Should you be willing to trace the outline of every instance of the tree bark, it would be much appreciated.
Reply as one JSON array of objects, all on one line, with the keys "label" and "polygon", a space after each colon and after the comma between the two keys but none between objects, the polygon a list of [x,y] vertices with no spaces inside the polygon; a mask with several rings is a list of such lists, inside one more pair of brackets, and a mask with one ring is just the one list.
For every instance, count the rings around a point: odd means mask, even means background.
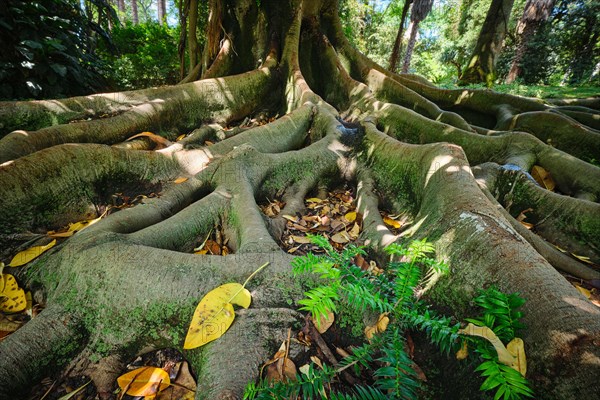
[{"label": "tree bark", "polygon": [[[42,290],[46,310],[0,343],[0,398],[19,398],[35,381],[64,372],[91,377],[101,398],[109,398],[125,365],[142,352],[165,347],[180,349],[196,304],[207,292],[226,282],[243,282],[256,267],[268,261],[271,265],[249,283],[253,305],[237,314],[232,330],[203,348],[183,351],[198,380],[197,399],[240,399],[247,383],[257,378],[261,367],[302,317],[294,308],[305,290],[291,272],[292,256],[279,247],[287,216],[303,212],[306,198],[326,182],[356,186],[358,213],[364,218],[360,240],[376,258],[385,259],[384,246],[410,238],[428,238],[435,246],[437,259],[447,262],[452,273],[440,279],[426,297],[459,318],[474,316],[470,304],[479,289],[493,285],[526,298],[523,337],[527,353],[528,373],[538,399],[594,399],[600,367],[600,311],[555,270],[566,270],[590,281],[600,278],[600,183],[600,168],[588,162],[600,152],[600,136],[594,125],[600,112],[598,99],[543,101],[487,91],[441,89],[415,74],[393,74],[362,55],[345,39],[335,0],[310,1],[238,0],[212,3],[221,7],[214,15],[210,55],[202,57],[212,78],[174,86],[49,101],[0,102],[0,259],[7,261],[33,237],[40,246],[50,241],[43,232],[98,215],[96,210],[108,208],[110,195],[124,188],[149,188],[161,194],[114,213],[60,243],[28,265],[14,272],[21,284]],[[220,225],[233,253],[226,256],[195,255],[192,250]],[[399,236],[392,233],[381,219],[382,210],[409,216],[413,224]],[[536,164],[548,170],[557,186],[556,194],[531,183],[526,173]],[[258,204],[274,197],[286,202],[281,214],[273,218],[262,215]],[[159,150],[142,138],[127,141],[132,135],[150,131],[172,142]],[[536,230],[524,232],[516,218],[529,207]],[[251,121],[266,113],[272,121],[229,129],[240,121]],[[358,136],[348,137],[347,121],[359,125]],[[583,263],[567,253],[585,255],[592,264]],[[451,357],[445,370],[454,372],[458,362]]]},{"label": "tree bark", "polygon": [[412,56],[413,49],[416,43],[416,38],[418,31],[418,26],[421,21],[414,21],[412,24],[409,41],[408,42],[405,56],[402,69],[402,73],[408,73]]},{"label": "tree bark", "polygon": [[400,58],[402,51],[402,44],[406,19],[410,5],[412,4],[412,0],[405,0],[399,25],[397,34],[394,43],[390,57],[388,69],[392,72],[396,72],[398,62]]},{"label": "tree bark", "polygon": [[138,9],[138,5],[137,0],[131,0],[132,14],[132,18],[134,26],[135,25],[139,24]]},{"label": "tree bark", "polygon": [[521,63],[527,53],[530,41],[535,35],[541,25],[543,25],[550,15],[554,6],[554,0],[528,0],[525,6],[524,12],[518,24],[517,29],[518,38],[516,51],[511,66],[510,70],[504,82],[509,84],[515,81],[521,74]]},{"label": "tree bark", "polygon": [[501,51],[509,20],[514,0],[492,0],[491,4],[482,27],[476,44],[470,59],[459,80],[459,85],[466,85],[476,83],[484,83],[489,87],[492,85],[496,77],[495,67],[497,58]]}]

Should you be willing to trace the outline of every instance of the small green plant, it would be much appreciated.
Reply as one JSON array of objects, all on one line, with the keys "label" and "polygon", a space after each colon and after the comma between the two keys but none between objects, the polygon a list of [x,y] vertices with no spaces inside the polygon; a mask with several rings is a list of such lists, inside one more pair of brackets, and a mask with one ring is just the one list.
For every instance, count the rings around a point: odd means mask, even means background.
[{"label": "small green plant", "polygon": [[[489,341],[481,338],[470,337],[466,340],[474,342],[475,351],[485,361],[475,369],[480,372],[482,376],[486,378],[479,390],[484,391],[496,390],[494,399],[515,400],[533,396],[533,392],[526,378],[518,371],[509,366],[500,363],[496,350]],[[518,309],[525,303],[524,299],[515,294],[508,295],[492,287],[481,291],[474,301],[477,305],[483,309],[483,315],[476,319],[467,319],[467,321],[479,326],[485,326],[491,329],[502,342],[507,343],[515,339],[517,331],[525,327],[519,320],[523,315]]]},{"label": "small green plant", "polygon": [[[313,398],[348,399],[416,399],[420,386],[412,361],[406,352],[403,332],[410,329],[424,331],[439,349],[447,354],[458,348],[460,323],[453,322],[452,318],[436,315],[420,298],[422,291],[436,275],[440,276],[448,273],[448,265],[433,258],[434,246],[424,239],[411,242],[407,246],[392,244],[385,249],[390,256],[390,261],[384,273],[376,274],[363,270],[354,263],[356,255],[367,255],[362,248],[350,245],[340,252],[335,251],[326,237],[309,235],[310,241],[324,250],[324,254],[316,255],[311,253],[294,259],[292,263],[294,274],[316,274],[321,284],[305,292],[305,298],[299,301],[300,309],[310,312],[317,324],[330,312],[352,309],[353,313],[378,312],[390,319],[389,325],[371,337],[369,342],[353,349],[353,354],[343,359],[335,369],[326,365],[320,370],[310,363],[308,370],[298,375],[296,381],[251,383],[247,386],[244,399]],[[496,390],[495,399],[517,399],[533,396],[525,378],[516,370],[499,362],[494,348],[487,341],[465,335],[465,340],[474,342],[477,354],[485,361],[476,369],[486,378],[480,390]],[[507,295],[493,288],[483,292],[473,301],[485,311],[481,318],[467,320],[475,325],[488,326],[503,341],[513,340],[516,330],[524,327],[519,321],[522,315],[517,309],[525,302],[515,294]],[[329,382],[339,373],[347,368],[354,368],[357,375],[361,376],[361,369],[372,369],[374,365],[380,366],[373,371],[374,387],[356,387],[353,394],[337,394],[329,390]]]},{"label": "small green plant", "polygon": [[[369,343],[354,349],[353,354],[342,361],[336,370],[329,367],[317,371],[311,364],[308,374],[299,374],[296,382],[276,383],[272,384],[262,381],[257,384],[251,383],[246,390],[245,399],[282,398],[292,395],[308,398],[317,393],[323,397],[326,384],[340,371],[349,367],[371,369],[375,361],[380,367],[374,371],[375,387],[364,387],[355,389],[355,393],[343,395],[329,392],[326,396],[333,399],[384,399],[392,398],[415,399],[420,385],[413,368],[413,363],[407,353],[402,332],[407,329],[420,329],[426,332],[442,350],[448,351],[455,345],[458,335],[459,323],[452,324],[451,319],[435,316],[418,297],[419,289],[434,273],[444,273],[448,270],[445,264],[432,260],[433,246],[425,240],[412,242],[406,247],[391,244],[386,250],[391,259],[386,272],[377,275],[363,270],[352,261],[358,255],[367,255],[362,248],[350,245],[338,254],[326,238],[321,236],[309,236],[310,240],[324,250],[324,254],[316,255],[311,253],[294,259],[292,263],[294,274],[316,274],[320,279],[321,284],[305,292],[305,298],[299,301],[302,310],[310,312],[317,323],[330,311],[335,312],[340,308],[363,312],[368,310],[389,316],[390,324],[384,331],[372,337]],[[426,270],[425,279],[421,277],[421,270]]]}]

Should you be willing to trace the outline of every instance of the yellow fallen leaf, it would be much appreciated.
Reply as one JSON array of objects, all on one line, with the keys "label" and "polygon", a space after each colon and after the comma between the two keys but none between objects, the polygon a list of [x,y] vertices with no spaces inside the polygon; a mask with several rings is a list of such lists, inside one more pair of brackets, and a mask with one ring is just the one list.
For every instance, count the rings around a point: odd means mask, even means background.
[{"label": "yellow fallen leaf", "polygon": [[520,372],[522,376],[526,376],[527,366],[523,340],[520,338],[515,338],[507,344],[507,349],[517,360],[510,366]]},{"label": "yellow fallen leaf", "polygon": [[192,400],[194,399],[197,386],[195,381],[189,370],[188,362],[184,361],[175,365],[176,378],[168,388],[158,394],[156,400]]},{"label": "yellow fallen leaf", "polygon": [[459,360],[463,360],[467,358],[469,353],[468,350],[468,345],[466,341],[463,341],[461,347],[457,352],[456,355],[456,359]]},{"label": "yellow fallen leaf", "polygon": [[187,181],[189,179],[186,177],[180,177],[174,180],[175,185],[176,184],[179,184]]},{"label": "yellow fallen leaf", "polygon": [[345,214],[344,218],[349,222],[354,222],[356,220],[357,214],[357,213],[353,211],[354,212],[349,212]]},{"label": "yellow fallen leaf", "polygon": [[555,183],[550,175],[542,166],[534,165],[531,172],[532,176],[540,186],[548,190],[553,191],[555,187]]},{"label": "yellow fallen leaf", "polygon": [[385,331],[390,321],[388,314],[390,314],[386,312],[379,315],[378,320],[371,326],[367,326],[364,331],[366,338],[370,341],[373,336],[377,333],[381,333]]},{"label": "yellow fallen leaf", "polygon": [[477,326],[471,323],[469,323],[465,328],[458,331],[459,334],[482,337],[490,342],[494,347],[498,355],[498,361],[518,371],[524,375],[524,371],[526,370],[526,362],[524,350],[524,346],[520,338],[516,338],[508,344],[513,343],[510,350],[506,347],[492,330],[485,326]]},{"label": "yellow fallen leaf", "polygon": [[0,312],[9,313],[16,313],[25,310],[27,306],[26,296],[24,290],[19,287],[13,275],[7,274],[2,274],[0,277]]},{"label": "yellow fallen leaf", "polygon": [[10,267],[15,267],[24,265],[38,257],[44,252],[53,247],[56,243],[56,239],[51,241],[51,242],[44,246],[35,246],[28,249],[20,252],[16,255],[13,258],[9,264]]},{"label": "yellow fallen leaf", "polygon": [[102,216],[97,218],[88,220],[81,221],[74,223],[70,223],[66,231],[59,232],[51,231],[47,232],[48,236],[55,238],[65,238],[73,236],[76,233],[83,230],[88,227],[94,224],[102,219]]},{"label": "yellow fallen leaf", "polygon": [[396,229],[398,229],[402,227],[401,223],[387,216],[383,218],[384,223]]},{"label": "yellow fallen leaf", "polygon": [[591,298],[591,292],[588,290],[576,284],[574,285],[577,290],[587,298]]},{"label": "yellow fallen leaf", "polygon": [[251,302],[251,293],[239,283],[227,283],[214,289],[204,296],[198,305],[194,313],[184,344],[184,349],[190,349],[198,347],[217,339],[226,332],[233,322],[235,315],[233,304],[248,308]]},{"label": "yellow fallen leaf", "polygon": [[186,136],[186,134],[182,134],[180,135],[176,138],[176,140],[177,142],[185,138]]},{"label": "yellow fallen leaf", "polygon": [[146,366],[134,370],[122,375],[117,378],[117,383],[123,392],[131,396],[155,396],[158,392],[167,388],[170,384],[170,379],[168,373],[164,370],[160,368]]},{"label": "yellow fallen leaf", "polygon": [[594,264],[590,259],[589,257],[584,256],[580,256],[573,253],[570,254],[579,260],[585,263],[590,264]]},{"label": "yellow fallen leaf", "polygon": [[320,203],[324,200],[317,198],[309,198],[305,200],[307,201],[305,202],[312,203]]}]

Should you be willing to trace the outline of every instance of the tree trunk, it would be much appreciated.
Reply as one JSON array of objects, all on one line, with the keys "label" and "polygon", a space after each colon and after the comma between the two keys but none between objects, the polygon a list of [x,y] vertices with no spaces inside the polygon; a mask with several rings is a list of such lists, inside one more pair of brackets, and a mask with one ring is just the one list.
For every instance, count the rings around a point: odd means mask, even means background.
[{"label": "tree trunk", "polygon": [[137,0],[131,0],[132,14],[133,25],[137,25],[139,24],[138,9],[138,5]]},{"label": "tree trunk", "polygon": [[[599,99],[541,101],[487,91],[440,89],[417,75],[390,73],[354,49],[344,36],[335,1],[216,0],[211,3],[218,29],[209,39],[206,73],[214,77],[174,86],[56,100],[0,103],[0,258],[8,262],[20,247],[46,244],[50,239],[41,233],[92,217],[110,205],[114,192],[147,188],[161,195],[145,198],[136,206],[115,212],[60,243],[24,268],[13,268],[19,282],[42,293],[46,308],[23,327],[0,342],[0,398],[18,398],[40,379],[60,373],[91,377],[100,397],[109,399],[126,364],[142,352],[165,347],[180,349],[197,302],[209,291],[226,282],[243,282],[260,264],[271,262],[249,285],[253,305],[237,313],[232,329],[203,348],[183,351],[198,380],[197,399],[237,399],[301,319],[295,308],[305,289],[291,273],[292,256],[280,247],[287,216],[303,212],[304,201],[326,183],[355,186],[362,223],[361,241],[378,260],[386,257],[383,247],[406,237],[427,238],[436,246],[436,257],[448,263],[452,273],[440,279],[426,297],[464,321],[477,290],[493,285],[526,298],[523,339],[527,353],[528,375],[538,399],[594,399],[600,368],[600,311],[556,270],[560,269],[591,282],[600,279],[600,168],[587,162],[600,155]],[[226,256],[193,254],[193,249],[214,231],[220,225],[233,253]],[[532,183],[525,173],[537,164],[549,171],[559,190],[553,193]],[[409,216],[412,224],[398,236],[389,230],[380,215],[382,210]],[[258,205],[276,197],[287,204],[277,217],[265,217]],[[174,142],[161,150],[143,137],[127,140],[140,132],[152,132]],[[524,230],[517,218],[524,213],[536,226],[535,231]],[[444,371],[456,372],[458,362],[451,356]],[[589,264],[568,256],[568,252],[588,257]],[[269,123],[251,123],[266,112]],[[349,121],[358,125],[357,133],[343,126]],[[247,121],[240,129],[228,129],[237,121]]]},{"label": "tree trunk", "polygon": [[406,53],[404,59],[402,70],[402,73],[407,73],[409,69],[413,51],[416,43],[416,38],[418,31],[418,26],[421,21],[414,21],[412,24],[409,41],[407,45]]},{"label": "tree trunk", "polygon": [[509,84],[515,81],[521,74],[521,63],[527,52],[530,41],[534,36],[540,27],[548,18],[552,12],[554,5],[554,0],[528,0],[525,6],[524,12],[517,27],[517,31],[518,35],[516,52],[512,62],[510,70],[504,82]]},{"label": "tree trunk", "polygon": [[396,72],[399,59],[402,52],[402,42],[404,34],[404,29],[406,18],[408,14],[408,10],[413,0],[405,0],[399,25],[397,34],[394,43],[392,51],[389,62],[389,67],[388,69],[392,72]]},{"label": "tree trunk", "polygon": [[514,0],[492,0],[491,4],[482,27],[476,44],[470,59],[459,81],[459,85],[466,85],[476,83],[485,83],[488,87],[492,86],[496,76],[495,68],[496,60],[502,49],[503,43],[507,28]]},{"label": "tree trunk", "polygon": [[119,12],[124,13],[125,11],[125,0],[117,0],[117,7]]},{"label": "tree trunk", "polygon": [[198,0],[189,0],[189,14],[188,43],[189,67],[190,71],[194,69],[198,63],[199,55],[199,49],[197,35],[198,9]]},{"label": "tree trunk", "polygon": [[157,11],[158,23],[161,25],[166,24],[167,20],[166,7],[166,0],[157,0]]}]

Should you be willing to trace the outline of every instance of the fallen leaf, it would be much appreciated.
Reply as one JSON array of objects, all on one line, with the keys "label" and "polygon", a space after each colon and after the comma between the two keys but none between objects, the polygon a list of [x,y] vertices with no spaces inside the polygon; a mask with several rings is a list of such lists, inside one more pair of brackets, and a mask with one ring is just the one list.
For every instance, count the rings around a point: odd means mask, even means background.
[{"label": "fallen leaf", "polygon": [[356,222],[353,227],[350,231],[349,234],[352,239],[357,239],[360,233],[360,228],[358,224]]},{"label": "fallen leaf", "polygon": [[348,234],[344,231],[336,234],[331,237],[331,240],[335,242],[335,243],[342,244],[348,243],[351,240]]},{"label": "fallen leaf", "polygon": [[532,176],[540,186],[547,189],[547,190],[554,191],[555,183],[548,172],[542,167],[537,165],[534,165],[531,171]]},{"label": "fallen leaf", "polygon": [[321,203],[323,200],[319,198],[309,198],[305,200],[307,201],[305,202],[312,203]]},{"label": "fallen leaf", "polygon": [[533,228],[534,226],[533,224],[525,222],[526,217],[527,219],[526,213],[534,210],[532,208],[528,208],[528,209],[522,211],[516,218],[516,220],[520,222],[525,228],[529,230]]},{"label": "fallen leaf", "polygon": [[164,370],[160,368],[146,366],[147,367],[138,368],[120,376],[117,380],[118,385],[124,393],[133,396],[153,396],[162,390],[166,389],[170,384],[170,379],[168,373]]},{"label": "fallen leaf", "polygon": [[190,178],[184,177],[180,177],[178,178],[173,181],[175,184],[179,184],[187,181]]},{"label": "fallen leaf", "polygon": [[9,313],[15,313],[23,311],[27,308],[27,302],[25,293],[23,289],[19,287],[13,275],[9,274],[2,274],[0,277],[0,312]]},{"label": "fallen leaf", "polygon": [[497,353],[499,362],[508,366],[524,374],[523,372],[526,368],[526,363],[524,349],[521,338],[517,338],[513,339],[514,344],[511,345],[511,351],[506,347],[492,330],[486,326],[479,326],[469,323],[465,328],[458,331],[459,334],[482,337],[490,342],[494,347]]},{"label": "fallen leaf", "polygon": [[313,321],[313,323],[317,329],[318,332],[322,334],[328,330],[331,327],[335,320],[335,316],[332,311],[328,311],[326,316],[322,316],[320,317],[318,321],[316,321],[311,317]]},{"label": "fallen leaf", "polygon": [[298,222],[298,218],[294,216],[288,215],[282,215],[283,218],[289,221],[294,223]]},{"label": "fallen leaf", "polygon": [[390,321],[388,314],[390,314],[386,312],[379,315],[378,320],[371,326],[367,326],[364,331],[366,338],[370,341],[373,336],[377,333],[385,332]]},{"label": "fallen leaf", "polygon": [[168,388],[158,394],[156,400],[192,400],[194,399],[197,386],[195,381],[189,370],[188,362],[182,361],[177,368],[177,375],[175,379]]},{"label": "fallen leaf", "polygon": [[573,253],[571,253],[572,256],[585,263],[590,264],[594,264],[590,259],[589,257],[584,256],[580,256]]},{"label": "fallen leaf", "polygon": [[133,140],[133,139],[141,137],[146,137],[156,144],[156,149],[161,149],[170,146],[172,143],[168,140],[162,137],[151,132],[142,132],[131,137],[126,140],[127,141]]},{"label": "fallen leaf", "polygon": [[291,235],[292,240],[296,243],[302,244],[306,244],[311,243],[310,239],[308,237],[304,236],[299,236]]},{"label": "fallen leaf", "polygon": [[244,308],[248,308],[251,302],[251,293],[239,283],[228,283],[215,288],[204,296],[198,305],[194,313],[184,344],[184,349],[190,349],[198,347],[217,339],[226,332],[233,322],[235,315],[233,304],[239,305]]},{"label": "fallen leaf", "polygon": [[582,287],[576,284],[574,285],[577,290],[587,298],[589,299],[591,297],[591,293],[589,290]]},{"label": "fallen leaf", "polygon": [[357,213],[355,212],[349,212],[343,216],[350,223],[355,221],[356,219]]},{"label": "fallen leaf", "polygon": [[75,233],[79,232],[101,220],[102,216],[97,218],[88,220],[81,221],[74,223],[69,224],[66,230],[56,231],[51,231],[47,232],[48,236],[55,238],[65,238],[73,236]]},{"label": "fallen leaf", "polygon": [[86,383],[78,388],[74,390],[59,398],[58,400],[69,400],[83,389],[92,382],[91,380]]},{"label": "fallen leaf", "polygon": [[322,362],[319,358],[315,356],[311,356],[310,358],[312,362],[316,364],[318,366],[323,370],[324,369],[323,366]]},{"label": "fallen leaf", "polygon": [[384,223],[393,228],[398,229],[402,227],[401,223],[387,216],[383,218]]},{"label": "fallen leaf", "polygon": [[516,358],[516,362],[510,366],[520,372],[522,376],[526,375],[527,366],[523,340],[520,338],[515,338],[507,344],[507,350]]},{"label": "fallen leaf", "polygon": [[176,138],[176,140],[177,142],[185,138],[186,136],[186,134],[182,134],[180,135]]},{"label": "fallen leaf", "polygon": [[463,360],[467,358],[469,353],[468,350],[468,345],[466,341],[463,341],[461,347],[457,352],[456,355],[456,359],[459,360]]},{"label": "fallen leaf", "polygon": [[20,252],[16,255],[12,259],[8,266],[13,267],[21,266],[26,264],[38,257],[44,252],[48,250],[53,247],[56,243],[56,238],[49,243],[44,246],[35,246],[28,249]]}]

